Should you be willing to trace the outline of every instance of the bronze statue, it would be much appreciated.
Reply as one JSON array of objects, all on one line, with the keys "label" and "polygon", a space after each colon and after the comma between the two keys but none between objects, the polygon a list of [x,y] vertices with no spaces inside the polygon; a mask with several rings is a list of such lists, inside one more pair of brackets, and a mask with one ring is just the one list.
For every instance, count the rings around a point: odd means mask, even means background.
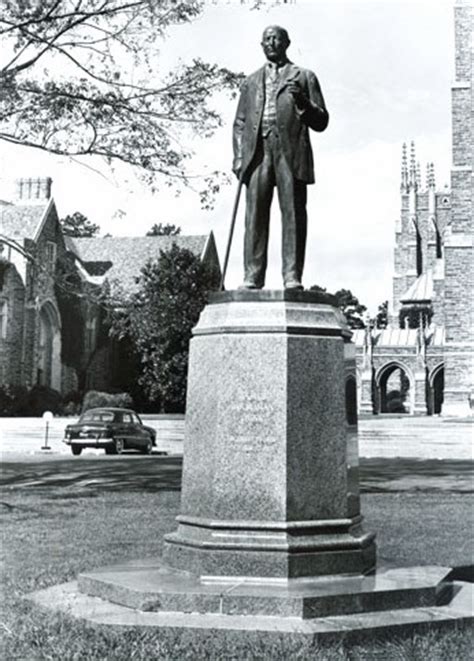
[{"label": "bronze statue", "polygon": [[264,286],[267,262],[270,210],[275,184],[277,189],[282,218],[282,272],[285,289],[303,289],[301,284],[304,262],[307,226],[306,199],[306,185],[314,183],[313,159],[308,130],[323,131],[327,126],[329,117],[317,78],[313,72],[297,66],[288,60],[286,53],[290,40],[286,30],[278,26],[269,26],[263,32],[262,47],[268,63],[247,77],[242,87],[233,128],[234,172],[247,188],[244,252],[244,288],[259,289]]}]

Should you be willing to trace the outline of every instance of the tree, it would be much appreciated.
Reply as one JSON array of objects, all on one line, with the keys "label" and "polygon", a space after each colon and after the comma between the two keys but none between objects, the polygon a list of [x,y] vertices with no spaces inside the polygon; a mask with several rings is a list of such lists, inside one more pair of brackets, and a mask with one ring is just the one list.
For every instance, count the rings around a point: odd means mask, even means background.
[{"label": "tree", "polygon": [[184,146],[183,134],[187,128],[204,137],[209,136],[220,125],[221,119],[209,102],[215,90],[227,89],[234,93],[242,77],[227,70],[196,59],[173,70],[161,80],[157,74],[160,42],[165,36],[168,28],[191,21],[199,15],[205,3],[199,0],[3,0],[0,27],[5,57],[0,73],[0,140],[37,148],[56,154],[75,156],[93,155],[104,157],[108,163],[120,162],[135,166],[152,182],[158,174],[180,178],[188,184],[184,163],[190,153]]},{"label": "tree", "polygon": [[138,283],[138,290],[115,314],[112,321],[112,332],[119,339],[129,338],[135,352],[142,362],[140,382],[150,399],[158,401],[162,410],[169,412],[184,411],[185,406],[189,343],[192,331],[207,300],[207,291],[219,288],[218,277],[207,268],[195,254],[174,244],[169,251],[161,251],[159,260],[151,261],[143,267]]},{"label": "tree", "polygon": [[164,224],[160,222],[159,224],[154,224],[151,228],[146,234],[146,236],[175,236],[181,234],[181,227],[168,223]]},{"label": "tree", "polygon": [[[348,325],[352,329],[365,328],[364,315],[367,309],[350,290],[344,289],[340,289],[333,294],[329,294],[335,298],[335,303],[345,315]],[[328,293],[326,288],[314,284],[309,290],[321,293]]]},{"label": "tree", "polygon": [[383,329],[387,328],[388,324],[388,299],[378,306],[378,310],[376,316],[374,320],[374,324],[375,328],[379,329]]},{"label": "tree", "polygon": [[89,238],[94,236],[100,231],[100,226],[92,223],[80,212],[75,212],[71,215],[68,215],[64,218],[60,220],[61,227],[64,235],[77,238]]}]

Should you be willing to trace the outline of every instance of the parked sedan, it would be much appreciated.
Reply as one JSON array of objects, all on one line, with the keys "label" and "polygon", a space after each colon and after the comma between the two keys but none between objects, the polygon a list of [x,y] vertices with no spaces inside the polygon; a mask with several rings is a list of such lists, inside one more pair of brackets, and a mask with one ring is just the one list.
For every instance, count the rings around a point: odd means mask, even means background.
[{"label": "parked sedan", "polygon": [[139,417],[133,410],[118,408],[95,408],[84,412],[77,423],[66,426],[63,442],[70,446],[73,455],[80,455],[84,448],[104,448],[106,454],[121,454],[123,450],[132,448],[140,451],[145,454],[150,454],[156,442],[156,433],[154,429],[143,424]]}]

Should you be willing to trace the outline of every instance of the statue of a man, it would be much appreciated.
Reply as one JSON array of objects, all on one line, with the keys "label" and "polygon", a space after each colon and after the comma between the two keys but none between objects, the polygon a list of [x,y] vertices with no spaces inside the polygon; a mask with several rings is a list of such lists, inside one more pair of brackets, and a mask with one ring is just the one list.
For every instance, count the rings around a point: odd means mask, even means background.
[{"label": "statue of a man", "polygon": [[244,288],[259,289],[264,286],[267,263],[270,212],[273,190],[276,184],[282,217],[282,272],[285,289],[303,289],[301,284],[304,262],[307,227],[306,198],[306,185],[314,182],[313,159],[308,130],[323,131],[327,126],[329,117],[316,75],[312,72],[297,66],[288,60],[286,54],[290,41],[287,31],[280,26],[269,26],[263,32],[262,47],[268,63],[246,78],[242,88],[233,129],[234,162],[232,171],[246,184],[247,192],[244,249]]}]

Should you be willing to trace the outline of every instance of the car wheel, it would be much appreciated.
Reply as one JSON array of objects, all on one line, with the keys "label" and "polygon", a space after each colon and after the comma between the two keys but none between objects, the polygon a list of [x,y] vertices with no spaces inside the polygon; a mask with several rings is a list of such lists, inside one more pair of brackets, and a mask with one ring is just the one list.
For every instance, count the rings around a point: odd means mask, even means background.
[{"label": "car wheel", "polygon": [[122,454],[122,453],[124,449],[124,443],[123,439],[119,438],[117,438],[114,443],[115,453],[118,454]]},{"label": "car wheel", "polygon": [[148,440],[145,447],[142,449],[143,454],[150,455],[152,454],[153,446],[152,440],[150,439],[148,439]]},{"label": "car wheel", "polygon": [[79,446],[72,445],[71,448],[72,454],[75,456],[77,456],[81,454],[83,448]]}]

